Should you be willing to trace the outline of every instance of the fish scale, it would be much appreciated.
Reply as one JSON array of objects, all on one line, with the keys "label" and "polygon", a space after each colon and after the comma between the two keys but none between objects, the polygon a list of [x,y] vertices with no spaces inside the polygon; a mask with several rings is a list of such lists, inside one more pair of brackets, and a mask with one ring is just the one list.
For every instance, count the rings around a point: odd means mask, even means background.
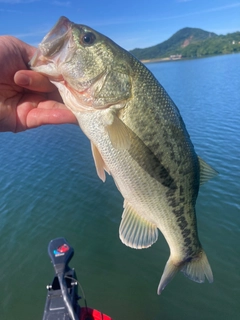
[{"label": "fish scale", "polygon": [[[55,26],[44,38],[30,63],[32,69],[45,75],[57,86],[65,104],[76,116],[80,126],[90,141],[97,172],[100,178],[105,182],[105,172],[111,174],[124,200],[124,209],[118,235],[123,243],[133,248],[138,249],[150,247],[158,239],[158,229],[162,232],[170,248],[170,254],[158,287],[159,295],[179,270],[192,280],[201,283],[207,278],[209,282],[213,281],[212,271],[198,238],[195,205],[200,184],[217,174],[213,169],[197,156],[179,111],[164,89],[149,70],[133,56],[105,36],[86,26],[73,23],[63,16]],[[57,81],[58,78],[65,81]]]}]

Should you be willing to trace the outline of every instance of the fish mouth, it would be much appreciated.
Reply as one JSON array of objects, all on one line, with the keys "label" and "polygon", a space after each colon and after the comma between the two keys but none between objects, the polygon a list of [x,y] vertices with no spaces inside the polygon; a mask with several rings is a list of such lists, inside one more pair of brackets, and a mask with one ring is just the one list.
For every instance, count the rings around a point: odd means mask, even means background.
[{"label": "fish mouth", "polygon": [[67,39],[69,39],[70,35],[69,35],[71,28],[73,24],[69,19],[63,16],[62,16],[55,25],[47,34],[43,39],[35,53],[29,63],[30,67],[34,69],[50,61],[62,48],[66,42]]}]

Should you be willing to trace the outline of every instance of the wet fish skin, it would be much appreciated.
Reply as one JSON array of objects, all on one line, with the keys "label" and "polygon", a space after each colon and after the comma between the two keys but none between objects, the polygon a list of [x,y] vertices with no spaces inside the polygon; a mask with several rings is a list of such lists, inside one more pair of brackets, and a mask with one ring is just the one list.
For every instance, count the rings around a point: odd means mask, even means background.
[{"label": "wet fish skin", "polygon": [[86,26],[74,24],[63,16],[57,24],[44,38],[31,62],[33,69],[46,75],[57,86],[65,104],[76,116],[83,131],[90,140],[97,172],[100,178],[105,182],[105,171],[111,174],[124,199],[124,210],[119,231],[120,238],[124,244],[137,249],[150,247],[158,238],[158,229],[162,232],[170,248],[170,255],[158,287],[158,295],[180,269],[191,281],[204,282],[206,276],[209,282],[213,282],[213,275],[205,253],[198,238],[195,205],[200,184],[216,173],[206,163],[197,156],[178,109],[163,88],[148,69],[133,56],[106,37]]}]

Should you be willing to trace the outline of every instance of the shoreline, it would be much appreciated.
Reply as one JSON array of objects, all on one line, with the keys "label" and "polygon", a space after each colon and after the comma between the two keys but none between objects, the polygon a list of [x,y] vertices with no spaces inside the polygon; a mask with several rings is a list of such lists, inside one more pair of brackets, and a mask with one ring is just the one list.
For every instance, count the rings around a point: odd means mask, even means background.
[{"label": "shoreline", "polygon": [[221,54],[209,55],[198,57],[191,57],[181,58],[173,59],[169,57],[163,58],[149,59],[147,59],[139,60],[144,64],[154,63],[167,62],[184,61],[189,60],[193,60],[205,58],[220,56],[234,54],[240,54],[240,52],[235,52],[237,53],[227,53]]}]

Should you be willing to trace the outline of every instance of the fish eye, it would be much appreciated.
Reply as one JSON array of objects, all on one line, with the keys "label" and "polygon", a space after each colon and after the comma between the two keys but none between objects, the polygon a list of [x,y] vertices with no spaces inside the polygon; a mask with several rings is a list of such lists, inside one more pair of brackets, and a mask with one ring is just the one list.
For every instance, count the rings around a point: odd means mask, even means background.
[{"label": "fish eye", "polygon": [[91,32],[87,32],[89,33],[85,33],[82,37],[82,43],[85,45],[92,45],[94,42],[96,38],[94,34]]}]

